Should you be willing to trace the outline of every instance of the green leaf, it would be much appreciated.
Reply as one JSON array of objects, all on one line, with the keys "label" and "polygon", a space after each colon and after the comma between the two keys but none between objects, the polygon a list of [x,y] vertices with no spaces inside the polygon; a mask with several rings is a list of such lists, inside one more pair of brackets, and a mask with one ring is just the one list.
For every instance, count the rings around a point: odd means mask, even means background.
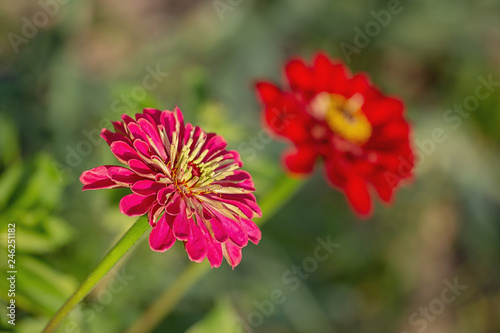
[{"label": "green leaf", "polygon": [[[16,300],[19,307],[38,314],[50,315],[58,308],[71,293],[76,288],[77,282],[73,277],[56,271],[45,263],[33,257],[25,255],[16,254],[16,266],[18,271],[16,285]],[[7,279],[0,279],[0,286],[2,290],[8,290]]]}]

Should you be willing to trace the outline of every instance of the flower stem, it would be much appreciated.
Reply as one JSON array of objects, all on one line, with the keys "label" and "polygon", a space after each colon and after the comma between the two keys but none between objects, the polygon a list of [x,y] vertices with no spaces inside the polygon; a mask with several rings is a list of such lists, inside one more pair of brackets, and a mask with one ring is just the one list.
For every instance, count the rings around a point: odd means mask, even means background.
[{"label": "flower stem", "polygon": [[126,332],[149,332],[153,330],[164,316],[171,311],[171,310],[182,297],[203,275],[209,271],[210,266],[205,263],[202,264],[190,263],[178,278],[165,290],[163,294],[159,296],[146,312],[144,312],[140,319],[135,322]]},{"label": "flower stem", "polygon": [[150,227],[148,222],[146,216],[141,216],[106,255],[96,267],[83,282],[70,298],[66,302],[54,316],[46,326],[42,333],[47,333],[54,332],[61,323],[70,312],[96,285],[111,269],[128,251],[142,236]]},{"label": "flower stem", "polygon": [[[127,329],[125,333],[147,333],[152,331],[171,311],[176,304],[193,285],[203,276],[210,271],[210,266],[195,263],[191,263],[177,278],[174,283],[169,285],[167,288],[141,316]],[[262,218],[255,221],[258,225],[262,225],[270,219],[300,188],[305,182],[301,179],[291,178],[283,174],[278,180],[272,188],[261,201],[260,205],[262,212]]]}]

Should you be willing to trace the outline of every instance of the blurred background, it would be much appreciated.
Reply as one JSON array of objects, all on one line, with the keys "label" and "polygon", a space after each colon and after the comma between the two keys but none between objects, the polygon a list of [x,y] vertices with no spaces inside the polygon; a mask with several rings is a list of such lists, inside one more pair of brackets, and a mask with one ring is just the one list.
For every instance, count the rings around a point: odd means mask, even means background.
[{"label": "blurred background", "polygon": [[[227,263],[203,276],[153,332],[388,332],[467,333],[500,332],[500,174],[500,2],[493,0],[344,1],[226,0],[215,1],[43,0],[38,1],[3,1],[0,5],[0,191],[1,269],[7,271],[7,224],[16,222],[17,238],[16,332],[40,332],[47,321],[135,219],[119,214],[118,201],[128,190],[81,191],[80,172],[104,164],[116,164],[115,158],[97,133],[123,113],[133,115],[144,107],[171,109],[178,104],[188,121],[225,136],[231,149],[238,149],[255,180],[258,199],[263,197],[282,173],[278,158],[286,143],[269,140],[260,124],[260,108],[254,96],[253,80],[265,78],[281,83],[283,63],[294,54],[309,59],[319,49],[348,63],[353,71],[367,71],[384,92],[404,98],[408,117],[414,126],[415,147],[420,157],[417,180],[399,191],[393,207],[377,205],[372,219],[360,222],[351,212],[342,194],[327,186],[318,171],[264,227],[261,244],[244,248],[242,262],[233,272]],[[156,298],[190,263],[180,243],[164,254],[151,252],[146,236],[117,268],[95,289],[61,327],[59,332],[122,332],[132,325]],[[339,245],[324,261],[311,261],[320,238]],[[1,329],[11,331],[5,311],[7,302],[7,279],[0,279]]]}]

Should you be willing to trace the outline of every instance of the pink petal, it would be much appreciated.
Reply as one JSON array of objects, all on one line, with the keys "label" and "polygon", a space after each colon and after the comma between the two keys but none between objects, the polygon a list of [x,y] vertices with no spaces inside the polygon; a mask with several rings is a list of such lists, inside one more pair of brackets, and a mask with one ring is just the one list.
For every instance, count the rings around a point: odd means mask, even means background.
[{"label": "pink petal", "polygon": [[230,239],[238,246],[243,247],[247,245],[248,241],[248,236],[247,234],[239,222],[233,220],[226,217],[221,214],[219,214],[216,210],[212,210],[212,212],[215,216],[222,224],[228,234]]},{"label": "pink petal", "polygon": [[140,180],[135,183],[131,188],[132,191],[137,194],[144,195],[148,195],[155,194],[162,189],[165,188],[165,184],[158,183],[150,180]]},{"label": "pink petal", "polygon": [[170,111],[164,111],[161,115],[160,121],[164,128],[170,142],[172,141],[172,134],[175,130],[175,118],[174,114]]},{"label": "pink petal", "polygon": [[121,117],[125,125],[126,124],[128,128],[128,125],[131,123],[135,123],[134,119],[129,116],[125,114],[124,113]]},{"label": "pink petal", "polygon": [[181,125],[181,128],[184,128],[184,120],[182,112],[176,105],[173,111],[175,116],[177,120]]},{"label": "pink petal", "polygon": [[133,143],[135,149],[140,153],[147,158],[149,158],[152,156],[152,152],[149,145],[145,142],[139,139],[135,139]]},{"label": "pink petal", "polygon": [[207,251],[207,242],[206,237],[200,228],[196,224],[192,218],[189,221],[191,231],[186,243],[185,248],[187,252],[190,259],[195,262],[201,262],[206,257]]},{"label": "pink petal", "polygon": [[132,136],[133,140],[139,139],[143,141],[147,142],[147,138],[146,135],[140,126],[136,123],[130,123],[128,126],[128,128]]},{"label": "pink petal", "polygon": [[261,232],[258,226],[251,220],[246,219],[242,219],[240,220],[241,224],[247,233],[250,241],[257,245],[259,242],[261,238]]},{"label": "pink petal", "polygon": [[241,262],[242,256],[241,248],[232,243],[232,242],[228,241],[222,245],[222,248],[224,256],[233,269]]},{"label": "pink petal", "polygon": [[253,191],[255,190],[254,185],[254,184],[249,173],[245,171],[241,170],[235,170],[233,175],[228,176],[222,180],[214,182],[214,184],[223,184],[232,183],[231,186]]},{"label": "pink petal", "polygon": [[150,246],[153,251],[164,252],[170,248],[175,243],[176,239],[173,234],[173,232],[166,220],[166,213],[160,219],[157,224],[152,230],[149,237],[149,242]]},{"label": "pink petal", "polygon": [[241,160],[240,155],[237,151],[233,150],[231,151],[229,151],[228,158],[232,158],[235,162],[237,162],[239,167],[241,167],[243,166],[243,162]]},{"label": "pink petal", "polygon": [[121,163],[127,164],[127,161],[131,159],[139,159],[139,157],[136,152],[129,144],[122,141],[113,141],[110,146],[113,153]]},{"label": "pink petal", "polygon": [[123,187],[112,180],[108,175],[108,169],[114,166],[104,165],[106,166],[100,166],[83,172],[80,177],[80,180],[83,185],[83,190],[88,190],[110,188],[114,188]]},{"label": "pink petal", "polygon": [[113,126],[116,132],[125,135],[126,131],[123,122],[116,121],[112,121]]},{"label": "pink petal", "polygon": [[143,176],[148,176],[153,175],[156,173],[150,169],[145,163],[139,160],[135,159],[132,159],[128,161],[128,162],[129,167],[135,172]]},{"label": "pink petal", "polygon": [[161,205],[165,205],[169,194],[175,191],[175,189],[173,185],[171,184],[165,187],[164,187],[158,191],[157,196],[157,200]]},{"label": "pink petal", "polygon": [[220,221],[216,217],[212,217],[209,222],[211,224],[215,239],[219,242],[222,243],[227,241],[229,237],[228,233]]},{"label": "pink petal", "polygon": [[235,206],[241,210],[247,217],[247,218],[251,219],[258,216],[263,216],[260,208],[255,201],[255,197],[249,193],[243,193],[241,194],[222,194],[219,196],[212,194],[206,194],[205,196],[215,201],[221,201]]},{"label": "pink petal", "polygon": [[160,214],[164,211],[163,206],[158,203],[156,203],[149,209],[148,214],[148,218],[149,224],[153,227],[157,226],[156,225],[156,221],[157,221]]},{"label": "pink petal", "polygon": [[182,212],[176,215],[173,224],[173,229],[175,237],[180,240],[187,240],[190,234],[190,226],[188,221],[187,216],[185,211]]},{"label": "pink petal", "polygon": [[205,149],[207,149],[211,152],[203,159],[203,163],[210,159],[222,150],[226,148],[227,144],[227,143],[223,137],[219,135],[216,135],[211,138],[209,142],[207,142]]},{"label": "pink petal", "polygon": [[115,133],[105,128],[103,129],[102,130],[100,135],[110,146],[113,142],[118,141],[122,141],[128,143],[130,143],[130,140],[124,135],[120,133]]},{"label": "pink petal", "polygon": [[140,119],[137,123],[141,126],[142,130],[144,131],[151,140],[153,145],[155,146],[160,156],[164,160],[168,159],[167,158],[167,157],[163,143],[161,139],[155,126],[152,125],[148,120],[144,119]]},{"label": "pink petal", "polygon": [[161,110],[150,108],[145,108],[144,107],[143,112],[153,124],[159,124],[162,112]]},{"label": "pink petal", "polygon": [[123,197],[120,202],[120,211],[124,214],[128,216],[140,216],[146,213],[150,209],[152,204],[157,200],[155,195],[146,196],[142,196],[135,194],[130,194]]},{"label": "pink petal", "polygon": [[138,181],[142,179],[142,178],[130,170],[126,168],[117,166],[113,166],[108,169],[108,176],[114,181],[119,183],[123,183],[131,185]]},{"label": "pink petal", "polygon": [[185,203],[184,201],[178,193],[175,193],[171,198],[170,202],[167,204],[166,209],[169,214],[174,215],[178,215],[179,213],[183,213],[185,210]]},{"label": "pink petal", "polygon": [[217,242],[213,239],[211,237],[207,237],[207,258],[212,268],[221,266],[222,261],[223,257],[222,248],[221,244]]}]

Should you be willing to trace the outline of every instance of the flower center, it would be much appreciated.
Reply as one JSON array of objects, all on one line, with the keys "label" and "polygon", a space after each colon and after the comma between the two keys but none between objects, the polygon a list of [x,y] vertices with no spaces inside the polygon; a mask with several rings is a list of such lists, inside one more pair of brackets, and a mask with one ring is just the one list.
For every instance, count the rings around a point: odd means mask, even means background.
[{"label": "flower center", "polygon": [[372,133],[372,127],[369,121],[366,117],[361,108],[364,102],[363,98],[360,94],[356,94],[348,99],[338,94],[332,94],[324,92],[316,96],[311,103],[312,112],[314,116],[325,120],[331,130],[343,138],[358,145],[364,144],[370,137]]},{"label": "flower center", "polygon": [[222,185],[214,183],[234,174],[234,170],[239,168],[238,163],[224,155],[219,154],[217,157],[204,158],[213,152],[206,148],[202,150],[208,136],[203,133],[195,138],[194,134],[197,128],[192,128],[187,143],[178,151],[179,142],[178,132],[174,132],[171,144],[165,133],[160,133],[165,147],[170,147],[169,156],[170,160],[167,165],[156,160],[157,164],[161,167],[166,176],[182,194],[191,195],[195,195],[218,192],[222,190]]},{"label": "flower center", "polygon": [[193,176],[200,177],[200,176],[202,173],[198,165],[190,161],[188,164],[188,166],[192,168],[192,172]]}]

